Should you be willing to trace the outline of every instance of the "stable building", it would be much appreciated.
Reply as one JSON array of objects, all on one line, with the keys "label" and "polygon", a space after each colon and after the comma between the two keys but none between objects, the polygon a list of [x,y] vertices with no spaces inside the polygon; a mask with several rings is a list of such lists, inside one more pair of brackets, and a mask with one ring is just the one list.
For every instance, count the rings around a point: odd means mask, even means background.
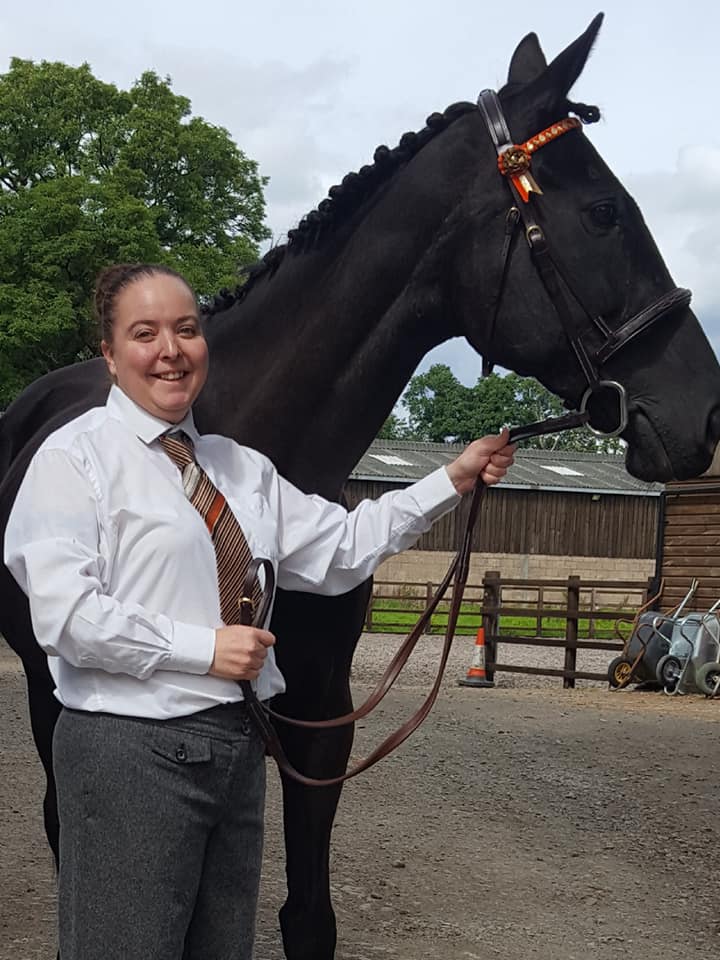
[{"label": "stable building", "polygon": [[[477,581],[487,569],[499,570],[504,577],[560,579],[574,574],[590,580],[643,580],[655,575],[659,520],[663,485],[639,481],[626,471],[623,456],[520,448],[513,468],[503,482],[486,490],[474,535],[471,579]],[[453,460],[465,445],[376,440],[357,464],[345,488],[350,507],[366,497],[376,498],[388,490],[403,487]],[[376,575],[378,579],[409,581],[440,580],[459,542],[470,500],[466,504],[440,520],[418,543],[414,549],[387,561]]]}]

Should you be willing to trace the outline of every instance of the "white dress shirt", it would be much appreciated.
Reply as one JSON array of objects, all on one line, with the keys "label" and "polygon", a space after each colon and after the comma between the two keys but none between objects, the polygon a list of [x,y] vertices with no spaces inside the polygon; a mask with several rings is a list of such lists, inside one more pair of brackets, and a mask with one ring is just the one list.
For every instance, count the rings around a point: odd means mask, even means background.
[{"label": "white dress shirt", "polygon": [[[185,715],[243,697],[236,682],[208,675],[214,653],[215,629],[222,626],[214,548],[204,521],[184,494],[180,472],[157,441],[168,429],[182,429],[194,440],[196,460],[223,494],[243,530],[253,555],[272,560],[280,588],[330,595],[345,593],[365,580],[385,558],[409,546],[460,499],[443,467],[408,488],[359,504],[352,512],[312,494],[307,496],[281,477],[266,457],[223,436],[198,434],[190,414],[177,426],[154,418],[114,385],[105,406],[92,409],[53,433],[37,451],[22,483],[6,529],[4,561],[29,599],[35,637],[47,654],[59,701],[71,708],[161,719]],[[260,700],[284,691],[284,682],[271,649],[255,686]]]}]

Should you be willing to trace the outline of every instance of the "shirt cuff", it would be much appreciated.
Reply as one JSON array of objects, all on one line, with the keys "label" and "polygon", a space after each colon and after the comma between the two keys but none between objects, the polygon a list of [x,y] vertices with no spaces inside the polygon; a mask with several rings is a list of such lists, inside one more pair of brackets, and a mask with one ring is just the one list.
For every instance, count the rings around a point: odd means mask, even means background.
[{"label": "shirt cuff", "polygon": [[173,641],[170,656],[162,668],[186,673],[202,675],[207,674],[213,661],[215,650],[215,630],[211,628],[183,623],[174,621]]},{"label": "shirt cuff", "polygon": [[432,522],[458,505],[462,498],[457,492],[445,468],[441,467],[412,485],[408,491],[416,501],[423,515]]}]

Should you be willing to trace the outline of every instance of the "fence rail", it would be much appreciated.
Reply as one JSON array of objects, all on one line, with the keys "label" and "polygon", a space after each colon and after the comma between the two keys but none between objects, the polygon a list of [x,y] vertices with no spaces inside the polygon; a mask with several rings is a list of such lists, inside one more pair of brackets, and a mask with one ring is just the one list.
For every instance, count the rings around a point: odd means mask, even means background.
[{"label": "fence rail", "polygon": [[[636,611],[653,596],[654,580],[632,581],[583,580],[575,575],[563,580],[502,578],[498,571],[487,571],[480,583],[468,584],[456,633],[474,634],[483,626],[486,646],[486,669],[489,680],[497,672],[520,673],[562,678],[564,688],[573,688],[577,679],[605,680],[607,675],[577,669],[577,650],[621,651],[625,642],[612,629],[618,620],[630,620]],[[434,594],[438,584],[431,582],[376,581],[366,614],[366,629],[370,631],[391,632],[408,631]],[[565,653],[563,669],[507,664],[498,659],[498,648],[501,644],[563,648]],[[446,627],[450,601],[444,599],[426,629],[426,633],[442,633]],[[526,631],[534,628],[534,636]]]}]

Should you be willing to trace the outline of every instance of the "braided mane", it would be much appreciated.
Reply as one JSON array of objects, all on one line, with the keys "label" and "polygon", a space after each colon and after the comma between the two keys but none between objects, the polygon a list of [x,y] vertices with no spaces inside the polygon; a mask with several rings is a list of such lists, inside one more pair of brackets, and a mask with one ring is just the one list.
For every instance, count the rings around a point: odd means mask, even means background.
[{"label": "braided mane", "polygon": [[262,259],[244,271],[244,281],[233,290],[222,289],[203,310],[205,318],[224,311],[244,298],[259,277],[274,273],[287,255],[317,248],[338,224],[342,222],[379,188],[398,169],[422,149],[426,144],[458,118],[476,109],[474,104],[462,102],[451,105],[442,113],[433,113],[427,118],[425,127],[417,133],[409,132],[404,134],[394,149],[381,145],[375,150],[372,163],[346,175],[340,184],[331,187],[326,198],[300,221],[297,227],[288,231],[288,243],[271,248]]}]

